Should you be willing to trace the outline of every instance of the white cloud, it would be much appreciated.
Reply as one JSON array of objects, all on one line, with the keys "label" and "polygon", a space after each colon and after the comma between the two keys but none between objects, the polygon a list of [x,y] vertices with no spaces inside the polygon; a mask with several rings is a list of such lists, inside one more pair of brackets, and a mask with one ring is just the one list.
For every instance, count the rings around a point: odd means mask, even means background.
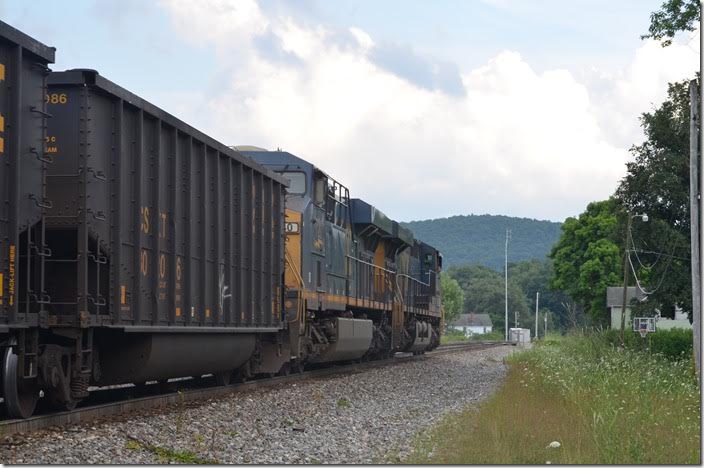
[{"label": "white cloud", "polygon": [[[192,42],[216,49],[220,68],[212,73],[224,77],[208,90],[207,102],[193,107],[192,116],[202,127],[229,144],[251,144],[270,148],[281,147],[318,165],[350,188],[352,195],[367,199],[392,217],[405,220],[471,213],[505,214],[559,220],[582,211],[588,202],[609,197],[623,173],[629,146],[639,140],[638,115],[664,98],[667,82],[691,76],[697,64],[698,52],[683,44],[664,49],[649,41],[636,51],[632,63],[621,72],[612,76],[596,70],[577,77],[564,69],[538,73],[515,51],[503,51],[479,68],[462,72],[463,95],[450,95],[436,89],[426,89],[375,64],[370,57],[376,42],[363,30],[334,31],[321,26],[306,26],[289,17],[266,17],[254,1],[173,0],[163,3],[180,34]],[[268,48],[281,47],[277,53],[265,53],[253,45],[264,37]]]},{"label": "white cloud", "polygon": [[699,67],[698,53],[699,39],[699,30],[690,34],[684,43],[675,42],[670,46],[663,48],[658,41],[648,40],[635,51],[633,59],[623,70],[610,74],[594,70],[585,74],[583,78],[590,90],[592,101],[592,110],[598,117],[602,128],[609,142],[618,146],[627,147],[642,140],[643,136],[637,116],[656,107],[667,97],[667,83],[693,78]]}]

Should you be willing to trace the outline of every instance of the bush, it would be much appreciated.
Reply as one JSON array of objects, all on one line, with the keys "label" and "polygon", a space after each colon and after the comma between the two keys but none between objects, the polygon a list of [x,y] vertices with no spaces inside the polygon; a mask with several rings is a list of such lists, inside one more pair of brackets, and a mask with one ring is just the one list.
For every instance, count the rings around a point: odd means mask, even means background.
[{"label": "bush", "polygon": [[675,328],[675,329],[659,331],[648,335],[647,339],[650,340],[650,347],[652,352],[661,354],[670,359],[684,359],[688,358],[692,355],[693,347],[693,330]]},{"label": "bush", "polygon": [[474,334],[470,337],[472,341],[504,341],[505,337],[504,333],[500,331],[494,331],[484,334]]},{"label": "bush", "polygon": [[[688,358],[692,355],[693,345],[693,331],[689,329],[674,328],[669,330],[661,330],[654,333],[649,333],[646,338],[641,338],[640,334],[631,330],[627,330],[624,335],[624,340],[626,348],[639,351],[649,351],[655,354],[661,354],[669,359],[684,359]],[[612,346],[620,346],[620,335],[619,330],[610,329],[599,334],[594,335],[592,339],[602,339]]]}]

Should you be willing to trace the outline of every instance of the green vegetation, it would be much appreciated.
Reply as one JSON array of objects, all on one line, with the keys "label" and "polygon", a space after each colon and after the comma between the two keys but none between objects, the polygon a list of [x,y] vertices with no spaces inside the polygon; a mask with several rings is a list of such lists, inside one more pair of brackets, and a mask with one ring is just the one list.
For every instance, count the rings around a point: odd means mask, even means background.
[{"label": "green vegetation", "polygon": [[586,211],[577,218],[568,218],[562,226],[562,234],[558,242],[553,248],[550,255],[554,262],[554,273],[550,283],[552,288],[564,291],[583,308],[587,310],[593,320],[606,322],[606,287],[619,284],[622,273],[621,261],[622,253],[619,248],[618,216],[619,208],[615,200],[611,199],[606,201],[589,203]]},{"label": "green vegetation", "polygon": [[151,452],[156,455],[161,463],[179,463],[192,465],[195,464],[219,464],[219,460],[201,458],[194,452],[187,450],[175,450],[150,444],[134,439],[130,439],[125,444],[125,448],[132,450],[144,449]]},{"label": "green vegetation", "polygon": [[[595,334],[591,336],[575,336],[547,339],[533,349],[510,356],[509,374],[503,387],[479,409],[470,409],[447,418],[439,425],[416,440],[414,451],[406,463],[477,464],[579,463],[584,464],[700,464],[699,393],[690,356],[678,359],[655,353],[611,346],[608,335]],[[559,448],[548,447],[553,442],[559,442]]]},{"label": "green vegetation", "polygon": [[444,319],[446,323],[450,323],[456,319],[461,313],[463,308],[464,296],[463,292],[456,280],[444,272],[440,274],[442,297],[442,302],[444,310]]},{"label": "green vegetation", "polygon": [[[655,333],[650,333],[643,339],[639,333],[630,330],[625,332],[624,341],[625,347],[632,350],[645,351],[655,354],[659,354],[669,359],[686,359],[692,356],[693,346],[693,332],[690,328],[689,330],[675,328],[670,330],[662,330]],[[606,342],[612,346],[620,346],[620,341],[619,330],[610,329],[602,333],[602,337]]]},{"label": "green vegetation", "polygon": [[453,329],[449,329],[447,332],[441,335],[440,344],[442,345],[447,344],[467,342],[469,341],[469,338],[462,333],[457,331]]},{"label": "green vegetation", "polygon": [[695,25],[698,21],[699,17],[700,0],[668,0],[663,3],[661,9],[651,14],[651,23],[648,34],[641,36],[641,38],[651,38],[664,41],[662,43],[663,47],[669,46],[676,33],[680,31],[694,31]]},{"label": "green vegetation", "polygon": [[[531,329],[534,335],[535,292],[540,292],[540,326],[543,326],[542,317],[546,312],[549,317],[549,330],[561,326],[562,304],[566,299],[563,293],[551,291],[549,287],[549,280],[552,274],[552,264],[546,261],[530,260],[522,262],[509,264],[509,326],[514,327],[514,312],[518,312],[519,326]],[[464,302],[463,313],[489,313],[494,330],[503,334],[505,311],[505,285],[504,275],[480,265],[449,268],[448,274],[456,280],[464,293]]]},{"label": "green vegetation", "polygon": [[349,408],[351,405],[350,401],[348,399],[344,398],[341,398],[337,400],[337,407],[342,408]]},{"label": "green vegetation", "polygon": [[636,160],[627,164],[627,175],[621,182],[616,192],[617,197],[624,207],[634,213],[647,213],[651,219],[646,223],[633,222],[633,242],[638,256],[632,260],[646,289],[655,290],[648,301],[651,308],[660,303],[663,316],[674,316],[674,303],[691,312],[690,238],[689,165],[689,85],[687,81],[668,85],[668,97],[656,110],[642,115],[641,120],[646,139],[641,145],[634,146],[631,150]]},{"label": "green vegetation", "polygon": [[511,229],[512,237],[509,246],[509,259],[514,262],[533,259],[544,260],[550,249],[560,236],[560,223],[504,216],[480,215],[468,215],[411,222],[402,224],[413,231],[415,236],[439,249],[443,253],[445,270],[451,266],[471,264],[479,264],[499,271],[503,271],[504,259],[504,246],[506,229]]},{"label": "green vegetation", "polygon": [[503,331],[496,330],[489,333],[483,334],[472,334],[470,341],[504,341],[505,337]]},{"label": "green vegetation", "polygon": [[469,337],[465,336],[462,332],[453,329],[449,329],[446,333],[441,336],[441,344],[446,344],[483,341],[504,341],[504,331],[494,331],[484,334],[474,334]]},{"label": "green vegetation", "polygon": [[[620,183],[611,199],[589,204],[586,211],[577,218],[568,218],[562,226],[562,235],[549,255],[554,261],[554,274],[550,283],[553,288],[565,291],[591,320],[591,324],[606,323],[605,293],[607,287],[622,284],[626,235],[632,236],[630,259],[641,288],[650,293],[647,301],[635,305],[635,315],[652,316],[656,307],[664,317],[673,318],[675,305],[691,313],[689,197],[689,109],[688,82],[669,84],[668,97],[656,110],[642,115],[641,120],[646,139],[643,143],[632,148],[635,160],[627,164],[627,173]],[[628,214],[648,214],[648,222],[635,218],[630,233],[626,232]],[[632,273],[629,285],[636,285],[636,279]]]}]

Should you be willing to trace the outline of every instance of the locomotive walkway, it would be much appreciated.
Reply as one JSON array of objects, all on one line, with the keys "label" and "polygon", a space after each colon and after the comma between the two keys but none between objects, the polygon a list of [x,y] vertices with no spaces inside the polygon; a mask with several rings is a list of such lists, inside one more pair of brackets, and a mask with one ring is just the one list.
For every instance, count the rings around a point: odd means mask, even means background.
[{"label": "locomotive walkway", "polygon": [[[141,398],[64,413],[37,417],[23,422],[5,421],[0,426],[5,436],[7,427],[16,431],[35,430],[30,434],[6,437],[0,448],[0,460],[19,463],[116,463],[120,462],[151,463],[190,454],[227,463],[238,462],[346,462],[341,454],[355,452],[358,443],[363,445],[357,461],[371,461],[384,450],[399,442],[409,443],[414,431],[432,423],[443,411],[459,408],[488,394],[504,375],[501,357],[512,351],[513,347],[482,344],[468,346],[447,346],[422,356],[399,356],[392,360],[329,368],[227,387],[186,390],[180,393]],[[108,444],[112,449],[91,451],[88,457],[62,458],[65,451],[74,452],[72,444],[57,441],[72,440],[82,434],[76,445]],[[62,423],[71,427],[36,430],[50,425]],[[287,448],[287,444],[309,440],[310,449],[301,444]],[[233,442],[253,450],[232,451]],[[271,434],[261,441],[261,434],[283,432],[280,439]],[[331,424],[335,426],[335,441],[329,440]],[[91,425],[71,423],[96,419]],[[227,455],[217,454],[221,448]]]}]

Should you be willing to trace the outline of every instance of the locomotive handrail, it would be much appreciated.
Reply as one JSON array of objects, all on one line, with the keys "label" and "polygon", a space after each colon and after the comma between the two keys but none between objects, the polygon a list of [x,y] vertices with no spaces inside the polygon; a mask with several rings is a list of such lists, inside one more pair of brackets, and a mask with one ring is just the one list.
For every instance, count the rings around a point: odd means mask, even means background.
[{"label": "locomotive handrail", "polygon": [[[385,302],[389,302],[385,294],[383,298],[376,297],[376,293],[385,293],[381,290],[377,291],[377,277],[383,277],[382,283],[388,285],[389,289],[393,290],[393,285],[389,283],[388,275],[396,275],[395,271],[387,269],[366,261],[350,255],[345,255],[347,260],[353,260],[358,263],[372,268],[370,271],[375,274],[366,277],[366,281],[372,280],[372,288],[370,292],[373,300],[379,300]],[[360,298],[358,288],[355,292],[355,298]],[[358,275],[357,282],[361,279]],[[383,286],[380,282],[378,286]],[[362,296],[363,300],[364,296]]]},{"label": "locomotive handrail", "polygon": [[349,255],[346,255],[347,258],[352,259],[360,263],[370,266],[374,268],[379,269],[387,273],[396,274],[396,271],[390,270],[371,263],[365,261]]},{"label": "locomotive handrail", "polygon": [[425,283],[422,281],[405,274],[398,273],[397,276],[407,278],[424,286],[429,287],[430,287],[430,274],[434,272],[430,271],[428,273],[429,278],[429,282]]},{"label": "locomotive handrail", "polygon": [[284,248],[285,254],[285,258],[291,269],[294,274],[294,276],[298,282],[299,286],[297,293],[297,305],[296,314],[295,318],[291,320],[287,320],[287,323],[294,323],[300,320],[301,312],[303,306],[302,295],[302,291],[304,287],[304,283],[302,278],[296,267],[294,262],[288,249]]}]

